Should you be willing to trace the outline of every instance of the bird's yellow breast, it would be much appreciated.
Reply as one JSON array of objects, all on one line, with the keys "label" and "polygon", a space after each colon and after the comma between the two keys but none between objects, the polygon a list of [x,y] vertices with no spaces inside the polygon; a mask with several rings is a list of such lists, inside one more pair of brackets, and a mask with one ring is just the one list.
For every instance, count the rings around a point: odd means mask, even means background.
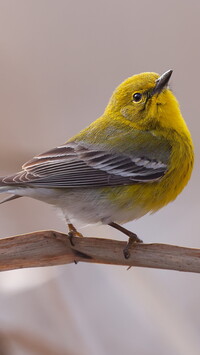
[{"label": "bird's yellow breast", "polygon": [[[186,136],[181,137],[174,131],[171,135],[172,149],[168,169],[165,175],[159,180],[155,182],[141,183],[136,183],[132,185],[116,187],[108,191],[111,200],[115,201],[115,204],[121,208],[127,210],[127,212],[132,210],[134,214],[136,208],[139,212],[138,218],[147,213],[151,212],[155,212],[175,199],[181,192],[188,182],[192,172],[194,160],[193,146],[190,137]],[[128,222],[132,218],[125,220],[122,222]]]}]

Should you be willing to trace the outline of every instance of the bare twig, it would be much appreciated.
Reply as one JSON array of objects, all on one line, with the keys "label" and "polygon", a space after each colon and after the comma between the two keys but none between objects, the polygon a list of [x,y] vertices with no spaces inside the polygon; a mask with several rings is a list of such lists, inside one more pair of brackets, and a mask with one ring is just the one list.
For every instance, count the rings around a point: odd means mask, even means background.
[{"label": "bare twig", "polygon": [[139,266],[153,268],[167,269],[200,273],[200,250],[163,244],[135,244],[130,249],[130,259],[124,259],[123,250],[127,243],[125,242],[108,239],[94,238],[85,238],[73,237],[73,247],[67,235],[53,231],[41,231],[32,233],[0,239],[0,271],[4,271],[13,269],[31,267],[37,267],[64,264],[75,262],[84,262],[131,266]]}]

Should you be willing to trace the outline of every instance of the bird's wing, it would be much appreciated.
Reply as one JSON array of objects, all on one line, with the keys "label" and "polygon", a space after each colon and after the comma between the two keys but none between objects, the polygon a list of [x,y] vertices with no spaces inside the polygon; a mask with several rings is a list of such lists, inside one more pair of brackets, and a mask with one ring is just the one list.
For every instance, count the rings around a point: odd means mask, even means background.
[{"label": "bird's wing", "polygon": [[23,165],[22,171],[14,175],[5,177],[1,179],[1,184],[10,185],[23,185],[56,188],[103,187],[110,186],[129,185],[140,182],[153,182],[158,180],[167,172],[167,164],[166,159],[160,160],[149,158],[148,154],[140,156],[139,152],[131,155],[107,151],[102,149],[98,149],[91,145],[74,141],[66,144],[39,155]]}]

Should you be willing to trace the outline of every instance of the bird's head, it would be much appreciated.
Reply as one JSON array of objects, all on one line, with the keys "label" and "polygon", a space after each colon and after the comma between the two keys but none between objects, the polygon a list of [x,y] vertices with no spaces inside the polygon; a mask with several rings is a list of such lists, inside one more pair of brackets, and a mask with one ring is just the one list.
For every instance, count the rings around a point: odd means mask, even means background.
[{"label": "bird's head", "polygon": [[169,70],[160,76],[156,73],[148,72],[135,75],[127,79],[117,87],[112,96],[106,109],[105,114],[107,114],[113,118],[119,118],[119,116],[124,120],[126,120],[143,129],[152,129],[159,126],[163,128],[169,127],[176,129],[176,125],[179,124],[179,120],[183,121],[179,107],[178,102],[168,86],[169,80],[172,74],[172,70]]}]

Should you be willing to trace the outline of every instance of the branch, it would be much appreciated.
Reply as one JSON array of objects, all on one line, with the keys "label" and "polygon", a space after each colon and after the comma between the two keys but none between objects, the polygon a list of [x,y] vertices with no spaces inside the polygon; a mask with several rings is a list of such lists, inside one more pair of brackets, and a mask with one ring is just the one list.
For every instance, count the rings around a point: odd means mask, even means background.
[{"label": "branch", "polygon": [[68,236],[62,233],[53,231],[41,231],[37,232],[0,239],[0,271],[4,271],[18,268],[37,267],[82,262],[96,263],[154,268],[167,269],[200,273],[200,249],[195,249],[162,244],[135,244],[130,247],[130,259],[124,259],[123,250],[126,246],[126,242],[118,241],[109,239],[93,238],[87,238],[74,237],[72,245]]}]

